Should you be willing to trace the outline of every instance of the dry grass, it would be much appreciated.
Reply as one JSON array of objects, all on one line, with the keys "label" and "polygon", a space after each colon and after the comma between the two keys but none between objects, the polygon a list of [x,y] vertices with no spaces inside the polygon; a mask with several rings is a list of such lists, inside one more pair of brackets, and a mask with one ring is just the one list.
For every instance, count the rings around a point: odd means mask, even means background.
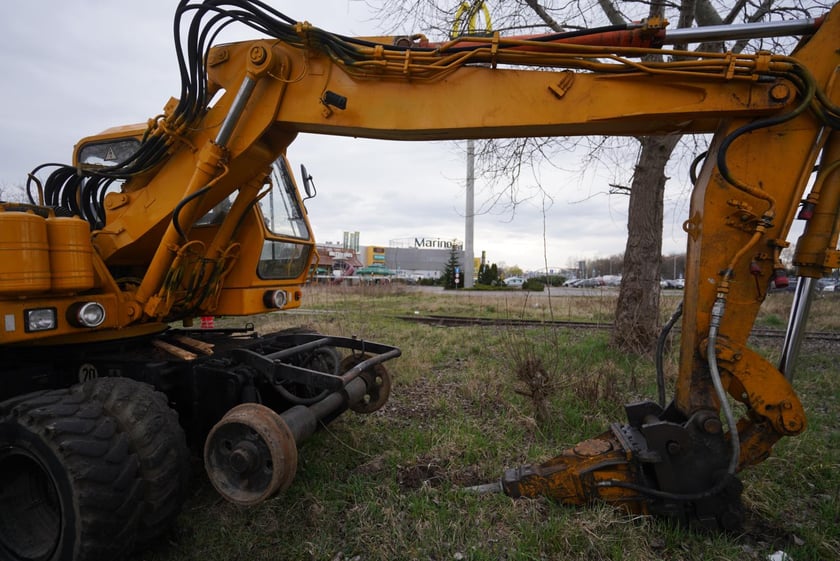
[{"label": "dry grass", "polygon": [[[817,331],[840,332],[840,293],[817,293],[811,307],[811,312],[807,326],[809,331]],[[756,323],[759,326],[785,329],[793,300],[793,293],[776,293],[768,296],[762,307]]]},{"label": "dry grass", "polygon": [[572,295],[560,295],[557,289],[534,293],[515,289],[500,291],[445,291],[393,284],[347,287],[313,286],[306,294],[305,308],[310,309],[328,310],[337,306],[344,310],[350,302],[381,313],[402,314],[412,314],[416,311],[425,315],[467,316],[472,317],[513,317],[525,319],[611,322],[618,293],[615,288],[595,289],[580,289]]}]

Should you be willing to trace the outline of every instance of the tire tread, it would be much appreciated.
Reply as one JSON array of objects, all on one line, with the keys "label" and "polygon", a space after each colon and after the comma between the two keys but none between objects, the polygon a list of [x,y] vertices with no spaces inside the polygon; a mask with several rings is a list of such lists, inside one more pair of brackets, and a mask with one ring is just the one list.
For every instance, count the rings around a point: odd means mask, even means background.
[{"label": "tire tread", "polygon": [[66,389],[39,392],[17,397],[0,404],[0,424],[13,423],[23,432],[42,441],[64,468],[65,473],[56,476],[68,479],[71,496],[62,498],[72,502],[64,508],[74,508],[78,516],[73,535],[63,537],[74,541],[72,561],[94,561],[123,558],[129,554],[134,544],[137,524],[141,513],[142,483],[139,478],[139,461],[126,445],[126,436],[118,432],[114,421],[95,400],[89,400]]},{"label": "tire tread", "polygon": [[100,402],[116,421],[120,430],[127,436],[131,451],[137,455],[139,463],[139,472],[144,482],[143,513],[138,526],[137,544],[140,549],[153,544],[161,535],[170,530],[180,511],[189,489],[190,456],[183,430],[178,422],[177,413],[170,407],[167,396],[147,384],[126,378],[101,378],[87,383],[79,388],[83,394]]}]

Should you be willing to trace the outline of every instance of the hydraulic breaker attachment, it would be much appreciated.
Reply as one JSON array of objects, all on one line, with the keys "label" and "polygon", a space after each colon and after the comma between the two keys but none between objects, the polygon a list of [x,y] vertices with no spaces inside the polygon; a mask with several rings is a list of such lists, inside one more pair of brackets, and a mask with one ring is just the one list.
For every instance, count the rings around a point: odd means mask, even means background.
[{"label": "hydraulic breaker attachment", "polygon": [[717,416],[712,412],[698,412],[688,419],[680,419],[672,406],[664,410],[653,402],[642,402],[625,406],[629,424],[614,424],[605,433],[581,443],[540,465],[529,465],[507,470],[501,480],[501,489],[512,498],[546,496],[566,504],[580,505],[600,500],[622,507],[631,513],[662,515],[684,524],[710,529],[737,530],[742,523],[741,484],[734,476],[727,473],[727,462],[730,457],[728,439]]}]

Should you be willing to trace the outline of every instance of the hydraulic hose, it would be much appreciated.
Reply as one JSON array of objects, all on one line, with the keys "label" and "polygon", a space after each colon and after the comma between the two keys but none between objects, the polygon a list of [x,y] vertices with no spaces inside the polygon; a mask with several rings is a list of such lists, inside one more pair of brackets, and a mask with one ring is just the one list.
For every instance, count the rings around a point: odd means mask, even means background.
[{"label": "hydraulic hose", "polygon": [[724,138],[718,151],[717,165],[721,175],[730,184],[752,196],[764,200],[768,203],[767,215],[771,216],[775,214],[775,199],[770,195],[761,189],[747,185],[734,178],[728,166],[727,157],[729,149],[734,141],[741,136],[758,129],[779,125],[795,118],[804,112],[812,103],[816,96],[817,88],[813,77],[793,59],[788,59],[791,63],[791,70],[784,75],[805,88],[799,103],[791,112],[758,120],[739,127]]},{"label": "hydraulic hose", "polygon": [[740,457],[740,440],[735,419],[728,401],[725,389],[723,387],[717,363],[716,346],[720,324],[725,311],[726,300],[724,295],[719,295],[715,301],[712,310],[710,328],[707,347],[707,357],[710,374],[714,388],[729,429],[730,441],[732,453],[727,471],[728,475],[735,475]]},{"label": "hydraulic hose", "polygon": [[659,404],[664,409],[666,400],[665,391],[665,384],[664,363],[663,365],[665,343],[670,332],[674,325],[682,314],[683,308],[683,302],[681,301],[677,308],[661,331],[657,341],[655,356],[656,374]]}]

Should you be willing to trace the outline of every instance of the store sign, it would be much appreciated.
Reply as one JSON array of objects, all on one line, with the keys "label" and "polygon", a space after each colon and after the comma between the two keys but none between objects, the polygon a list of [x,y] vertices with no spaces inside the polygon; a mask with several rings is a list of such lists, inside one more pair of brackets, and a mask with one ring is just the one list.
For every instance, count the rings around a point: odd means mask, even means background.
[{"label": "store sign", "polygon": [[423,238],[414,238],[414,248],[442,249],[453,249],[459,250],[464,246],[456,240],[443,240],[436,238]]}]

